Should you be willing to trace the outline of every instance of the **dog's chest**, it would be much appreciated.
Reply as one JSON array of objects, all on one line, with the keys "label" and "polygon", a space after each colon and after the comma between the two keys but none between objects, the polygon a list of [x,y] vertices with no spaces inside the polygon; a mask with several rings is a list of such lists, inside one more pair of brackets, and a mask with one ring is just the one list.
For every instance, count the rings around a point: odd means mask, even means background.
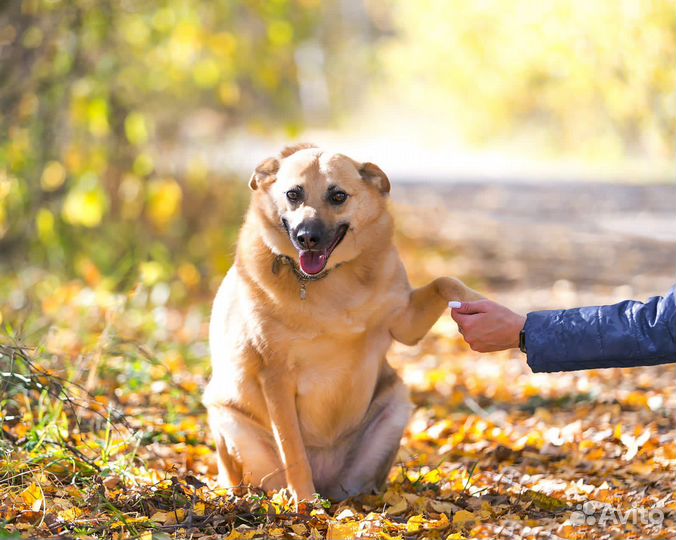
[{"label": "dog's chest", "polygon": [[378,380],[380,366],[391,340],[387,332],[376,334],[363,335],[356,339],[336,339],[331,336],[300,342],[292,348],[291,353],[296,379],[297,396],[296,402],[301,430],[306,445],[327,447],[334,444],[337,439],[360,424],[365,416]]}]

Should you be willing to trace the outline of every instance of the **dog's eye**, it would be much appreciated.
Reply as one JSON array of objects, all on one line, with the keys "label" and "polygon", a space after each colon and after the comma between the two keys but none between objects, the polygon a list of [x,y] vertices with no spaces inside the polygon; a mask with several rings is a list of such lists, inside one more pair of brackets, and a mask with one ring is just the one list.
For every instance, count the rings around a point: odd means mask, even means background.
[{"label": "dog's eye", "polygon": [[341,191],[337,191],[330,194],[329,199],[332,204],[338,205],[342,204],[346,201],[348,197],[347,193]]},{"label": "dog's eye", "polygon": [[298,190],[291,190],[286,192],[286,196],[289,201],[293,202],[297,202],[301,200],[302,198],[302,193]]}]

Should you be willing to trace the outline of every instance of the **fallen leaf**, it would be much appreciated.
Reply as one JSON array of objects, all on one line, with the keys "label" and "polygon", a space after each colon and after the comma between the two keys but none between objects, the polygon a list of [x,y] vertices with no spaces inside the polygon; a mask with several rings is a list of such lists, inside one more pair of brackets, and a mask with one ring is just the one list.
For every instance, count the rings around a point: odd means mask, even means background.
[{"label": "fallen leaf", "polygon": [[333,518],[339,521],[342,520],[352,518],[356,515],[355,514],[353,510],[349,508],[345,508]]},{"label": "fallen leaf", "polygon": [[477,516],[473,513],[466,510],[460,510],[454,514],[453,519],[453,524],[459,527],[463,527],[472,522],[477,521]]},{"label": "fallen leaf", "polygon": [[64,521],[68,522],[73,521],[82,515],[82,510],[77,507],[74,507],[58,512],[58,517]]},{"label": "fallen leaf", "polygon": [[164,511],[158,511],[153,514],[150,518],[151,521],[164,524],[167,521],[168,517],[168,513]]},{"label": "fallen leaf", "polygon": [[202,517],[205,515],[205,505],[203,502],[199,502],[194,505],[194,507],[193,511],[195,516]]},{"label": "fallen leaf", "polygon": [[531,490],[527,490],[523,493],[527,498],[533,501],[535,505],[544,510],[553,511],[568,507],[567,503],[553,497]]},{"label": "fallen leaf", "polygon": [[408,519],[407,524],[407,532],[411,533],[415,533],[423,529],[424,524],[426,520],[422,515],[414,515]]},{"label": "fallen leaf", "polygon": [[43,501],[43,494],[42,490],[39,485],[35,483],[31,483],[25,490],[21,492],[21,497],[26,504],[32,509],[30,510],[37,512],[41,508]]},{"label": "fallen leaf", "polygon": [[359,522],[339,522],[331,521],[329,524],[326,537],[326,540],[351,540],[355,537],[359,527]]},{"label": "fallen leaf", "polygon": [[431,500],[429,503],[430,508],[434,511],[438,513],[443,513],[451,515],[456,512],[460,510],[460,507],[450,502],[446,501],[435,500]]},{"label": "fallen leaf", "polygon": [[406,500],[402,497],[397,503],[390,507],[386,509],[385,513],[389,515],[399,515],[405,512],[408,508],[408,504]]},{"label": "fallen leaf", "polygon": [[425,528],[431,530],[439,530],[444,529],[450,526],[450,522],[446,514],[442,513],[438,520],[430,520],[425,524]]}]

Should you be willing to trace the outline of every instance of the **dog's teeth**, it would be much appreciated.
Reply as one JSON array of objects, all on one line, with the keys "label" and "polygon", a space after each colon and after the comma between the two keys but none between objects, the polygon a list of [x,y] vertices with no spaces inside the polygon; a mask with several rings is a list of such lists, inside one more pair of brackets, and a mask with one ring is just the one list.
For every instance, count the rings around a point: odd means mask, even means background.
[{"label": "dog's teeth", "polygon": [[461,307],[462,303],[458,301],[451,301],[448,303],[448,307],[452,309],[456,309]]}]

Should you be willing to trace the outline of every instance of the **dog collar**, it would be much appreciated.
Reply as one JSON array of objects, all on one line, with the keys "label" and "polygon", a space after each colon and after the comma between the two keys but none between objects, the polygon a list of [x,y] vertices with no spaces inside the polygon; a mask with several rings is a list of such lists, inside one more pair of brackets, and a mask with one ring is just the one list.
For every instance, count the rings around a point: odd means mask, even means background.
[{"label": "dog collar", "polygon": [[[272,270],[273,274],[278,275],[282,265],[289,265],[300,285],[300,299],[305,300],[307,296],[307,282],[317,281],[326,277],[333,269],[326,269],[319,273],[314,275],[309,275],[302,271],[296,263],[295,260],[288,256],[280,254],[273,259]],[[341,265],[337,264],[335,268]]]}]

